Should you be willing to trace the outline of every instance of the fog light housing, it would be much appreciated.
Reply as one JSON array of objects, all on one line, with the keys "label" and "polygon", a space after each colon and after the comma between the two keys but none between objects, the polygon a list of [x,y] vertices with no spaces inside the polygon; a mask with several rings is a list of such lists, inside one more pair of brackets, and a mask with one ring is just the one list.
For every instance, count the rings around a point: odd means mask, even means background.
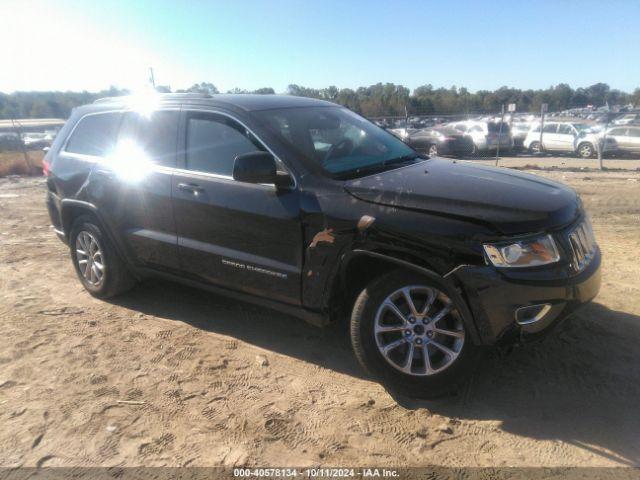
[{"label": "fog light housing", "polygon": [[545,303],[546,304],[541,304],[522,307],[518,308],[515,313],[515,318],[516,322],[520,325],[528,325],[536,323],[544,318],[551,309],[551,304]]}]

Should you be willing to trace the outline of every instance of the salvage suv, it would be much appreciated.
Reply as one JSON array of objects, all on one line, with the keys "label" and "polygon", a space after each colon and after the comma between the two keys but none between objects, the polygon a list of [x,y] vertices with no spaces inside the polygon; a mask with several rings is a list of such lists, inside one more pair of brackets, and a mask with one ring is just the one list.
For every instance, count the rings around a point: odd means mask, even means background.
[{"label": "salvage suv", "polygon": [[359,362],[393,392],[418,397],[435,397],[451,389],[473,371],[483,347],[540,337],[580,305],[592,299],[600,289],[600,255],[587,214],[576,192],[561,184],[515,171],[422,156],[397,138],[349,110],[324,101],[286,96],[169,94],[147,98],[127,97],[107,99],[75,109],[45,158],[47,205],[56,234],[67,244],[79,279],[90,294],[101,299],[124,292],[146,277],[163,277],[282,311],[320,326],[349,316],[351,341]]}]

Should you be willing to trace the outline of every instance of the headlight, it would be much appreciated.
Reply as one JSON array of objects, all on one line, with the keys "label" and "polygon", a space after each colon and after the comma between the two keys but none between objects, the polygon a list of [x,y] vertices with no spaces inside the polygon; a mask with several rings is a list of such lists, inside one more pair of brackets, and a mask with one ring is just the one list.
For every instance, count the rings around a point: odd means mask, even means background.
[{"label": "headlight", "polygon": [[550,234],[533,239],[519,241],[514,243],[488,244],[483,245],[485,251],[492,264],[498,267],[529,267],[550,264],[558,261],[560,257],[554,239]]}]

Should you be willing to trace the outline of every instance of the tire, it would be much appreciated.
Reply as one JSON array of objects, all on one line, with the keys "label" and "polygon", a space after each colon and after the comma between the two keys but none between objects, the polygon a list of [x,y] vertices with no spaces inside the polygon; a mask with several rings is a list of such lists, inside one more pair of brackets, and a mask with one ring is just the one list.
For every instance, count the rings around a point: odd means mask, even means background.
[{"label": "tire", "polygon": [[596,151],[593,145],[589,142],[584,142],[578,145],[577,151],[578,155],[582,158],[587,159],[593,158],[595,155]]},{"label": "tire", "polygon": [[528,149],[531,154],[535,154],[542,153],[543,149],[542,151],[541,145],[539,141],[535,141],[530,144]]},{"label": "tire", "polygon": [[428,156],[437,156],[438,154],[438,152],[437,145],[433,144],[429,146],[428,151]]},{"label": "tire", "polygon": [[92,296],[104,299],[120,294],[132,288],[135,284],[135,280],[128,270],[109,239],[103,232],[97,221],[92,216],[82,215],[74,223],[71,230],[69,246],[72,261],[79,279],[85,288]]},{"label": "tire", "polygon": [[[402,270],[396,270],[375,279],[360,293],[353,307],[350,326],[352,347],[360,364],[390,390],[410,397],[427,399],[440,397],[454,391],[473,371],[478,362],[481,351],[473,342],[469,333],[471,322],[466,305],[460,295],[435,274],[429,277]],[[402,289],[409,288],[410,295],[419,312],[436,293],[426,320],[420,316],[412,319],[407,315],[411,310]],[[448,305],[445,300],[451,300],[451,311],[434,322],[429,319],[441,312]],[[404,317],[404,322],[392,309],[382,306],[389,298]],[[440,334],[444,329],[463,338]],[[446,354],[435,344],[446,347],[453,355]],[[387,355],[382,350],[390,345],[398,345],[387,350]],[[381,333],[380,328],[396,330]],[[428,329],[438,326],[439,333]],[[430,362],[425,361],[425,350]]]}]

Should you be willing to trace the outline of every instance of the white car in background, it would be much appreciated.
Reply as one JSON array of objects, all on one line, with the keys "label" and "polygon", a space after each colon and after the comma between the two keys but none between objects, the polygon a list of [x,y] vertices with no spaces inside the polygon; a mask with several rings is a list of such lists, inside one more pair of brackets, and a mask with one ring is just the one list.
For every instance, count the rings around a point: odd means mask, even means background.
[{"label": "white car in background", "polygon": [[24,134],[22,138],[25,147],[34,148],[40,148],[51,145],[53,138],[51,134],[35,132],[30,132]]},{"label": "white car in background", "polygon": [[601,129],[595,131],[591,130],[584,131],[576,140],[575,145],[575,150],[578,155],[583,158],[591,158],[597,155],[597,145],[602,143],[603,136],[606,139],[604,144],[603,153],[623,153],[640,154],[640,127],[636,126],[622,126],[618,125],[607,129],[606,133]]},{"label": "white car in background", "polygon": [[544,122],[542,134],[542,143],[541,145],[540,125],[536,125],[530,129],[525,138],[523,145],[525,149],[533,153],[537,153],[543,151],[573,153],[576,151],[576,147],[575,142],[581,132],[592,126],[586,123],[549,121],[550,122]]},{"label": "white car in background", "polygon": [[636,113],[629,113],[613,121],[612,123],[618,125],[628,125],[640,120],[640,114]]}]

